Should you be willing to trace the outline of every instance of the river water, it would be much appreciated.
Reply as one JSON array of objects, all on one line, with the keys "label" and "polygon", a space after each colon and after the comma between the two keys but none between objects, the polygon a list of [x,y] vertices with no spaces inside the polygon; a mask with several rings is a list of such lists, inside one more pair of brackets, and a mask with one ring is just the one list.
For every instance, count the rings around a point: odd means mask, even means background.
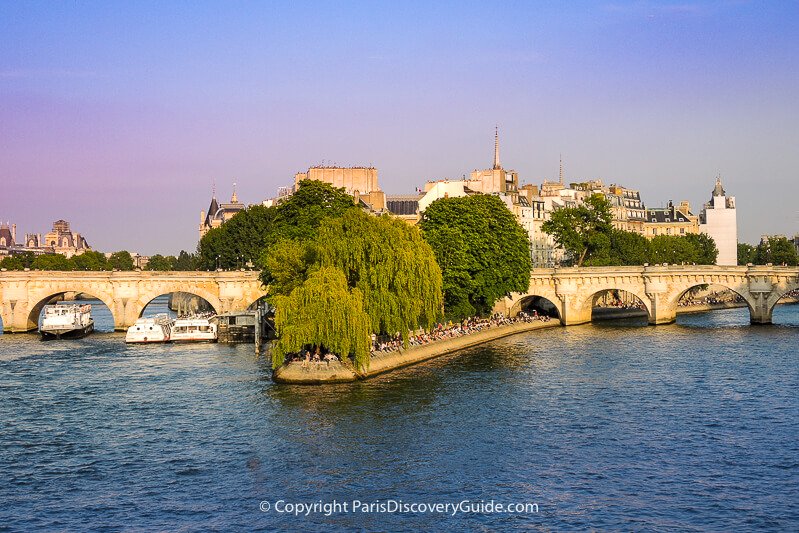
[{"label": "river water", "polygon": [[[96,334],[78,341],[42,343],[35,335],[0,335],[0,530],[326,530],[603,529],[648,530],[798,530],[799,520],[799,305],[777,308],[774,326],[749,327],[747,310],[734,309],[680,317],[676,325],[649,327],[634,321],[541,330],[500,340],[365,382],[317,388],[272,384],[268,363],[252,354],[252,346],[194,345],[126,346],[118,333]],[[359,502],[456,503],[460,501],[533,504],[523,513],[318,513],[297,517],[274,509],[295,502]],[[107,329],[109,317],[97,311],[98,329]]]}]

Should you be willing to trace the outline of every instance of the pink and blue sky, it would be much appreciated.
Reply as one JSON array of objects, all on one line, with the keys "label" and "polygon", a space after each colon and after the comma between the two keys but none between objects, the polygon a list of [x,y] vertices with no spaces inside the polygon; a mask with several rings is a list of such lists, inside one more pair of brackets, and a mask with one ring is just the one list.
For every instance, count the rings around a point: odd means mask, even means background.
[{"label": "pink and blue sky", "polygon": [[409,193],[429,179],[454,178],[492,163],[494,126],[499,124],[503,166],[517,170],[523,183],[557,178],[559,153],[563,155],[567,180],[595,178],[639,189],[648,207],[688,199],[696,211],[709,197],[718,171],[728,192],[738,198],[740,240],[754,242],[764,233],[799,233],[799,3],[728,1],[666,3],[642,1],[554,2],[23,2],[1,0],[0,4],[0,219],[18,224],[18,232],[46,232],[54,219],[66,218],[96,249],[164,253],[195,249],[200,210],[207,208],[215,179],[219,198],[228,198],[235,180],[241,201],[257,203],[292,181],[294,174],[320,162],[378,167],[382,188],[389,193]]}]

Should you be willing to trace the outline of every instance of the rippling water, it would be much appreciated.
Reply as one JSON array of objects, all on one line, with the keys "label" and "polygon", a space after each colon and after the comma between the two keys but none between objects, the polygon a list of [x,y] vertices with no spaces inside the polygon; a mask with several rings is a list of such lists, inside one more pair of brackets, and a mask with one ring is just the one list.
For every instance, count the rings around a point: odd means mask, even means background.
[{"label": "rippling water", "polygon": [[[515,336],[366,382],[321,388],[274,385],[266,362],[254,356],[251,346],[195,345],[125,346],[123,334],[97,334],[78,341],[42,343],[35,335],[0,335],[0,530],[158,529],[163,530],[316,530],[347,529],[393,530],[538,528],[545,529],[799,529],[799,306],[782,306],[775,311],[775,327],[750,327],[746,310],[730,310],[680,317],[677,325],[649,327],[634,322],[551,329]],[[438,514],[341,514],[298,517],[259,511],[259,502],[335,500],[401,499],[406,502],[456,502],[464,499],[538,503],[538,514],[474,514],[451,517]]]}]

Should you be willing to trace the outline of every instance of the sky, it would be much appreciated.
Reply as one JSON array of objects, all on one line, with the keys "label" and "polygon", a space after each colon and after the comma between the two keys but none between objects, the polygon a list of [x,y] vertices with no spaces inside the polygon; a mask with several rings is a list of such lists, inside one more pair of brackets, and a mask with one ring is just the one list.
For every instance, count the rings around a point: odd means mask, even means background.
[{"label": "sky", "polygon": [[294,174],[316,164],[377,166],[381,188],[389,194],[410,193],[431,179],[456,178],[492,164],[495,126],[499,128],[502,165],[528,184],[556,178],[561,154],[567,181],[597,179],[639,190],[648,207],[689,199],[695,213],[708,200],[719,172],[727,193],[737,198],[739,240],[755,243],[761,235],[799,233],[799,1],[723,1],[695,2],[604,1],[596,2],[387,2],[180,2],[0,1],[0,220],[18,224],[18,234],[48,231],[55,219],[67,219],[97,250],[171,254],[196,248],[200,211],[208,208],[214,183],[219,199],[228,199],[235,181],[240,201],[253,204],[274,196],[278,186],[292,184]]}]

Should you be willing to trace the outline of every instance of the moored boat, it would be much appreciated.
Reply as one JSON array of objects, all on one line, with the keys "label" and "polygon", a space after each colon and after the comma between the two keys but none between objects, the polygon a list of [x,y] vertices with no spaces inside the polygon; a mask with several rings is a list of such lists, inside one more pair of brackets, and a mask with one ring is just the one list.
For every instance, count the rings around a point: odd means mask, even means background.
[{"label": "moored boat", "polygon": [[152,316],[139,318],[134,325],[128,328],[125,340],[126,343],[162,343],[170,341],[172,327],[174,320],[165,314],[157,314]]},{"label": "moored boat", "polygon": [[214,315],[207,316],[198,315],[178,318],[173,324],[171,334],[171,340],[174,342],[217,342],[217,326]]},{"label": "moored boat", "polygon": [[70,338],[81,338],[94,331],[94,322],[91,316],[91,304],[56,304],[45,306],[43,319],[39,330],[43,340]]}]

